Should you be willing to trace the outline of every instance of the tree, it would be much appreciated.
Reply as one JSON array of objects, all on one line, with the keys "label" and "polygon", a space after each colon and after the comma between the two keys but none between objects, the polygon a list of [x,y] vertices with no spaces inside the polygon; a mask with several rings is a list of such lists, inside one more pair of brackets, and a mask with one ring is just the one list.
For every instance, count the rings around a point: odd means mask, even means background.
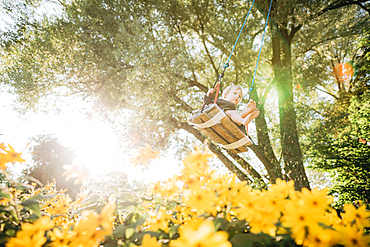
[{"label": "tree", "polygon": [[336,205],[341,205],[344,203],[349,203],[360,200],[368,205],[370,204],[370,185],[369,181],[370,173],[370,147],[363,140],[370,140],[369,132],[370,128],[369,118],[370,114],[370,91],[366,91],[363,95],[355,96],[351,99],[351,104],[349,108],[348,118],[348,126],[336,130],[336,139],[322,139],[325,135],[319,137],[314,147],[318,156],[317,160],[314,167],[323,170],[332,172],[333,176],[333,185],[331,189],[331,194],[339,194],[339,199]]},{"label": "tree", "polygon": [[357,62],[354,66],[358,68],[356,75],[347,82],[338,78],[342,84],[341,94],[337,93],[337,99],[326,107],[326,112],[317,127],[313,129],[315,133],[311,139],[311,150],[312,168],[331,172],[333,178],[331,190],[330,194],[337,194],[339,200],[335,203],[338,206],[344,203],[351,203],[355,201],[363,201],[369,208],[370,188],[369,178],[370,172],[370,146],[368,146],[366,141],[370,139],[369,133],[370,127],[369,117],[370,115],[370,95],[368,74],[369,70],[368,64],[369,58],[369,38],[365,30],[365,35],[360,44]]},{"label": "tree", "polygon": [[68,189],[67,193],[73,196],[80,190],[80,185],[74,185],[73,180],[65,181],[65,177],[61,176],[64,172],[63,165],[71,164],[73,160],[76,156],[74,152],[70,148],[62,146],[57,138],[56,138],[51,135],[39,135],[31,138],[31,144],[30,149],[32,154],[32,158],[34,165],[25,171],[27,175],[40,181],[44,185],[48,182],[52,182],[53,179],[56,179],[57,183],[57,188],[62,189]]},{"label": "tree", "polygon": [[[69,3],[62,2],[62,15],[46,17],[27,28],[27,32],[21,32],[20,37],[11,32],[4,34],[3,46],[6,56],[2,79],[20,96],[20,100],[29,105],[35,104],[37,98],[61,88],[68,89],[69,93],[79,94],[96,102],[104,116],[109,117],[108,112],[125,115],[128,111],[132,114],[124,130],[128,135],[135,134],[159,147],[166,148],[168,137],[175,137],[180,130],[184,130],[203,143],[206,137],[187,123],[188,113],[200,106],[200,99],[221,72],[223,64],[229,54],[249,7],[244,3],[236,1],[146,1],[80,1]],[[285,1],[273,0],[270,31],[262,50],[261,61],[257,75],[258,85],[254,91],[254,97],[261,112],[260,117],[256,119],[258,145],[251,149],[264,165],[267,174],[261,174],[249,164],[245,156],[222,150],[209,141],[209,147],[225,165],[242,180],[260,180],[266,175],[272,184],[278,178],[295,180],[296,189],[309,186],[303,163],[303,158],[300,146],[293,86],[299,78],[295,75],[297,71],[292,61],[301,56],[303,62],[308,59],[313,50],[346,37],[353,38],[360,35],[359,28],[368,25],[368,1],[301,1],[297,0]],[[254,9],[241,39],[231,59],[230,67],[224,77],[224,81],[249,87],[252,80],[255,61],[259,52],[253,45],[261,36],[269,1],[256,1],[258,11]],[[278,95],[278,126],[280,133],[276,139],[271,139],[272,126],[267,117],[277,109],[267,108],[264,96],[273,86],[277,89]],[[276,152],[280,150],[282,159],[277,159]]]}]

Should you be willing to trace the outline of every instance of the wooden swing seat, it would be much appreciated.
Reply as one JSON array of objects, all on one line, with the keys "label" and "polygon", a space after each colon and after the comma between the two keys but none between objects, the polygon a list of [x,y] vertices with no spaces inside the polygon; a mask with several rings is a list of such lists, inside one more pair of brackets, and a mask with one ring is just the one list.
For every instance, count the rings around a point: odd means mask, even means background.
[{"label": "wooden swing seat", "polygon": [[189,119],[189,123],[195,126],[218,145],[235,153],[245,152],[249,149],[246,147],[253,145],[253,143],[249,137],[238,127],[236,123],[231,120],[224,111],[219,108],[216,104],[210,104],[205,106],[203,112],[197,111],[193,112],[193,114]]}]

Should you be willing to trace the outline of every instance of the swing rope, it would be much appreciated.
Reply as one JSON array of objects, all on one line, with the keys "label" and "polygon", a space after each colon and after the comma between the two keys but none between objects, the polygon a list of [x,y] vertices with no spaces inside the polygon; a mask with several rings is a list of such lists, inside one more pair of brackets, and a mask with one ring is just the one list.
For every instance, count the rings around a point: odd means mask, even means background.
[{"label": "swing rope", "polygon": [[253,1],[248,12],[243,24],[240,31],[238,36],[236,40],[232,50],[228,59],[224,66],[224,68],[227,68],[229,66],[229,62],[236,46],[239,38],[241,35],[241,34],[246,22],[252,8],[255,1],[256,0],[253,0]]},{"label": "swing rope", "polygon": [[272,4],[273,0],[271,0],[267,17],[266,21],[263,35],[259,52],[257,60],[255,69],[251,86],[249,90],[248,102],[251,96],[252,90],[253,92],[253,87],[256,74],[258,65],[261,52],[263,45],[263,43],[267,26],[271,9]]},{"label": "swing rope", "polygon": [[[232,50],[228,59],[223,68],[223,72],[219,75],[215,82],[213,86],[215,89],[217,84],[217,91],[216,96],[214,101],[214,105],[217,101],[217,97],[220,86],[220,84],[223,78],[226,68],[229,67],[229,63],[232,55],[237,44],[238,40],[240,37],[243,29],[248,18],[255,1],[256,0],[253,0],[253,1],[248,12],[240,31]],[[264,31],[258,56],[255,69],[251,86],[248,95],[249,93],[248,101],[249,101],[253,87],[256,74],[260,56],[262,48],[268,22],[271,9],[273,0],[271,0],[267,17],[264,29]],[[216,90],[214,90],[214,92],[207,97],[202,106],[200,112],[202,113],[206,104],[208,101],[213,95]]]},{"label": "swing rope", "polygon": [[[217,86],[217,91],[214,103],[216,103],[219,89],[220,88],[220,84],[223,78],[226,68],[228,68],[231,57],[237,44],[238,40],[241,35],[243,29],[245,25],[250,13],[252,8],[255,1],[256,0],[253,0],[253,1],[248,12],[243,24],[240,31],[235,43],[227,61],[223,67],[223,71],[222,72],[217,78],[212,88],[216,88],[216,84]],[[209,95],[203,104],[200,112],[202,113],[204,109],[206,102],[213,96],[214,92],[213,93]]]}]

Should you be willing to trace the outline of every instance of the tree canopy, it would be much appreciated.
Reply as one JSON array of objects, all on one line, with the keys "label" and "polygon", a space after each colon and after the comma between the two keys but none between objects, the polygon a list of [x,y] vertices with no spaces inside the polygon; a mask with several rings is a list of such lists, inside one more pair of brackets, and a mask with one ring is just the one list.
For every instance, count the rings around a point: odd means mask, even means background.
[{"label": "tree canopy", "polygon": [[[158,148],[167,148],[169,137],[176,138],[181,129],[203,143],[206,137],[186,122],[190,112],[200,107],[203,95],[221,72],[252,1],[219,1],[177,0],[155,1],[77,0],[72,2],[60,1],[60,14],[22,21],[17,21],[14,28],[2,34],[2,56],[1,79],[2,83],[9,85],[26,107],[37,106],[37,100],[51,93],[62,95],[77,94],[96,103],[96,107],[104,116],[117,119],[130,115],[121,127],[127,136],[135,134]],[[278,178],[295,180],[296,190],[310,185],[304,168],[305,150],[300,147],[307,137],[302,131],[309,128],[312,116],[323,110],[327,95],[331,97],[345,88],[342,84],[334,84],[333,68],[338,63],[358,58],[358,40],[363,34],[362,30],[369,27],[369,1],[329,1],[273,0],[268,33],[265,39],[257,74],[253,98],[257,101],[261,114],[255,121],[257,145],[250,148],[266,169],[261,173],[249,163],[246,155],[239,155],[223,150],[209,141],[209,147],[231,172],[235,172],[240,180],[262,181],[265,176],[272,184]],[[236,84],[248,89],[251,83],[268,8],[270,1],[257,0],[224,77],[223,85]],[[352,87],[347,86],[346,91],[352,91]],[[266,94],[274,95],[266,98]]]}]

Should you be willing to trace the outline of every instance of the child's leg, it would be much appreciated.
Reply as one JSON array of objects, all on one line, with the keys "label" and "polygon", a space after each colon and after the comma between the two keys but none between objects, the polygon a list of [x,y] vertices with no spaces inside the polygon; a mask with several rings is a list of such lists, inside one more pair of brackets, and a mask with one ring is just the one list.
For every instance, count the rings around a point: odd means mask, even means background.
[{"label": "child's leg", "polygon": [[232,122],[233,121],[239,125],[244,124],[242,123],[246,120],[240,116],[242,115],[237,111],[235,110],[228,110],[224,112],[231,118]]},{"label": "child's leg", "polygon": [[251,99],[248,103],[246,108],[245,108],[241,114],[241,117],[244,118],[254,110],[256,109],[256,103],[255,101]]},{"label": "child's leg", "polygon": [[254,119],[258,117],[259,113],[260,113],[258,109],[253,110],[245,119],[244,117],[243,125],[245,125],[247,127],[248,124]]}]

